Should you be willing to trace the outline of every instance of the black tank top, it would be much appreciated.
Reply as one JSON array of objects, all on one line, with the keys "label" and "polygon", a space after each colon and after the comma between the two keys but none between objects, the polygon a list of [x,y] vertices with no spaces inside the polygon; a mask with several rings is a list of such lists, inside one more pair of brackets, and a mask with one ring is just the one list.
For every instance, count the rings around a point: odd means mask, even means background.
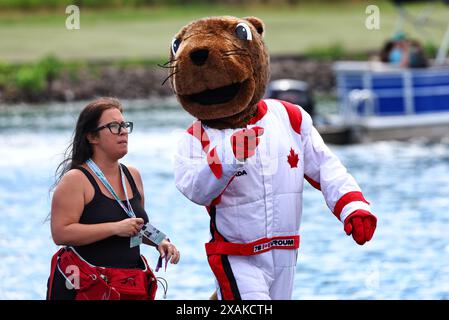
[{"label": "black tank top", "polygon": [[[130,237],[111,236],[111,237],[87,245],[79,246],[74,246],[78,253],[88,262],[94,265],[106,267],[123,268],[142,268],[142,262],[140,258],[140,250],[139,246],[130,248]],[[79,222],[83,224],[94,224],[114,222],[129,218],[128,216],[115,199],[110,198],[102,193],[96,181],[89,171],[82,167],[78,167],[87,177],[95,189],[95,193],[93,198],[84,208]],[[136,216],[143,219],[146,224],[148,221],[148,217],[141,203],[142,198],[138,190],[134,180],[127,167],[121,164],[126,177],[133,191],[133,197],[130,202]],[[122,202],[126,205],[126,200]]]}]

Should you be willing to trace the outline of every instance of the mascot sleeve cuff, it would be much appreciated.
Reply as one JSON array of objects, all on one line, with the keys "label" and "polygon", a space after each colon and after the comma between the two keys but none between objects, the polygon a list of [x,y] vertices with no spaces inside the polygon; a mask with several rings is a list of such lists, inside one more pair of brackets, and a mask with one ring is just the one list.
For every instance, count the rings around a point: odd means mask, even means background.
[{"label": "mascot sleeve cuff", "polygon": [[371,210],[370,205],[362,201],[355,201],[347,204],[343,209],[340,216],[340,220],[343,224],[344,223],[346,218],[351,214],[357,210],[361,210],[359,209],[365,210],[369,212],[371,212]]}]

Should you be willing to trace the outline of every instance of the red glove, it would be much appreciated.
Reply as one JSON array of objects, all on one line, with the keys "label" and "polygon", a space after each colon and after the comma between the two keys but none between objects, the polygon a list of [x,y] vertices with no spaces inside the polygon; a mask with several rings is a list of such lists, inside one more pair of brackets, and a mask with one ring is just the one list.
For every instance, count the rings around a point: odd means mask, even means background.
[{"label": "red glove", "polygon": [[249,129],[243,129],[236,132],[231,136],[231,142],[232,148],[234,155],[239,161],[243,161],[255,154],[255,150],[260,142],[258,137],[262,135],[265,130],[261,127],[257,126]]},{"label": "red glove", "polygon": [[352,233],[353,238],[359,245],[363,245],[365,242],[370,241],[373,235],[376,228],[377,222],[377,218],[369,212],[365,210],[357,210],[350,214],[345,220],[344,225],[344,229],[347,235],[349,235]]}]

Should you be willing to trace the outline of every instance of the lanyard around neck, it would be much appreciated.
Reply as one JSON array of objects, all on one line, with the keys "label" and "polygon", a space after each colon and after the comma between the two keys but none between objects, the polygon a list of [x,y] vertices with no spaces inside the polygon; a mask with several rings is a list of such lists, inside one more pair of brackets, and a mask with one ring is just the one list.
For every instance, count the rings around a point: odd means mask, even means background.
[{"label": "lanyard around neck", "polygon": [[106,178],[106,177],[97,165],[93,161],[92,159],[87,159],[86,163],[89,167],[95,174],[106,188],[112,195],[121,207],[130,218],[135,218],[136,216],[129,201],[124,177],[124,173],[121,165],[119,165],[122,184],[124,190],[127,203],[127,208],[124,205]]}]

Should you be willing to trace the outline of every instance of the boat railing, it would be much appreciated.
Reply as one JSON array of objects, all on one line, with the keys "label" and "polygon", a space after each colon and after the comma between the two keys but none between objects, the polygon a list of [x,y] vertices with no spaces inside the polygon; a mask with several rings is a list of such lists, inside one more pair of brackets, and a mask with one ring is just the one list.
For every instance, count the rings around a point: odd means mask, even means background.
[{"label": "boat railing", "polygon": [[449,66],[444,66],[416,69],[389,68],[388,66],[371,63],[342,61],[335,64],[335,68],[337,79],[337,91],[340,113],[349,119],[373,115],[378,116],[399,116],[440,112],[449,112]]},{"label": "boat railing", "polygon": [[372,90],[368,89],[354,89],[349,92],[348,99],[348,104],[342,107],[342,116],[346,124],[352,124],[358,121],[360,115],[366,116],[370,116],[375,114],[376,106],[376,95]]}]

